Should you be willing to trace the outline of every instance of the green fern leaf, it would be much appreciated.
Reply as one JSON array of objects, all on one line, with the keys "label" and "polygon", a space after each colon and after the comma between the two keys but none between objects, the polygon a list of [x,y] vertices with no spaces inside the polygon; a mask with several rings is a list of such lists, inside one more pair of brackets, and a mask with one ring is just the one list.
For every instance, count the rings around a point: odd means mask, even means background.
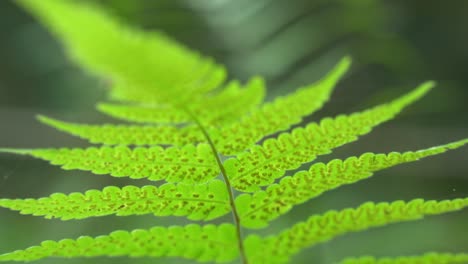
[{"label": "green fern leaf", "polygon": [[115,214],[119,216],[151,214],[158,216],[166,216],[170,215],[185,216],[192,220],[210,220],[226,214],[230,211],[229,201],[225,184],[219,180],[214,180],[207,184],[197,185],[176,184],[168,183],[159,187],[151,186],[138,187],[134,186],[126,186],[122,188],[108,186],[101,191],[95,190],[90,190],[85,193],[72,193],[68,195],[61,193],[55,193],[48,197],[37,199],[0,199],[0,207],[18,211],[22,214],[30,214],[47,218],[59,218],[63,220],[78,219]]},{"label": "green fern leaf", "polygon": [[346,258],[339,263],[343,264],[417,264],[432,263],[443,264],[468,263],[468,254],[464,253],[457,253],[459,254],[451,253],[443,253],[431,252],[423,255],[417,256],[389,257],[377,258],[371,256],[367,256],[356,258]]},{"label": "green fern leaf", "polygon": [[148,125],[144,126],[136,125],[113,125],[109,124],[99,125],[80,124],[65,122],[39,115],[38,119],[42,122],[61,131],[66,132],[87,140],[91,143],[97,144],[114,145],[134,145],[139,146],[150,145],[169,145],[182,146],[188,144],[201,142],[205,140],[204,136],[200,130],[194,126],[187,126],[179,128],[175,126],[167,125]]},{"label": "green fern leaf", "polygon": [[231,261],[239,255],[236,246],[237,240],[235,234],[235,226],[228,224],[223,224],[219,226],[211,225],[200,226],[193,224],[185,226],[174,226],[167,228],[159,227],[155,227],[149,230],[119,231],[114,231],[110,235],[93,238],[88,236],[83,236],[75,240],[70,239],[66,239],[59,241],[43,241],[40,246],[34,246],[24,250],[19,250],[6,254],[0,255],[0,261],[29,261],[41,259],[47,257],[78,257],[113,256],[125,256],[138,257],[142,256],[165,257],[181,257],[205,262],[210,261],[214,261],[218,263]]},{"label": "green fern leaf", "polygon": [[[214,63],[210,59],[202,57],[171,40],[161,33],[154,32],[150,34],[145,33],[117,22],[118,19],[100,12],[98,8],[85,5],[70,4],[68,1],[56,0],[40,1],[32,0],[22,0],[18,1],[25,8],[42,17],[42,22],[59,37],[65,43],[74,59],[85,68],[102,76],[106,76],[111,79],[114,84],[111,96],[116,99],[124,101],[143,102],[151,103],[158,102],[163,103],[172,102],[181,105],[185,102],[190,101],[202,94],[218,87],[225,79],[225,71],[223,67]],[[78,28],[86,28],[86,30],[74,30]]]},{"label": "green fern leaf", "polygon": [[242,194],[237,197],[236,202],[242,225],[251,228],[262,228],[267,226],[269,222],[286,213],[295,205],[303,203],[313,198],[318,196],[324,192],[338,187],[345,184],[350,184],[371,177],[374,172],[400,164],[405,163],[412,162],[426,157],[443,153],[450,149],[458,148],[468,143],[467,139],[444,145],[414,152],[381,154],[366,153],[358,157],[351,157],[345,160],[336,159],[326,164],[322,163],[317,163],[311,166],[309,170],[297,172],[294,176],[290,176],[283,178],[279,184],[274,184],[268,187],[266,191],[258,191],[252,195],[248,194]]},{"label": "green fern leaf", "polygon": [[169,182],[181,182],[194,184],[205,182],[215,177],[219,174],[219,168],[211,153],[210,147],[206,144],[200,144],[197,146],[187,145],[181,148],[175,147],[164,149],[160,147],[140,148],[130,149],[126,147],[102,147],[98,148],[92,147],[84,149],[66,149],[68,148],[54,149],[18,150],[0,149],[0,151],[21,154],[27,154],[37,158],[49,161],[54,165],[61,165],[63,169],[68,170],[77,169],[82,170],[91,171],[95,174],[109,174],[115,177],[129,177],[135,179],[146,178],[150,180],[165,180]]},{"label": "green fern leaf", "polygon": [[356,140],[357,136],[369,133],[373,127],[392,118],[406,106],[423,96],[435,83],[427,82],[409,93],[388,104],[381,105],[360,113],[355,113],[348,116],[341,115],[333,119],[325,118],[318,123],[312,123],[303,128],[296,128],[290,133],[283,133],[279,137],[266,140],[262,146],[256,145],[250,151],[242,153],[228,160],[224,164],[232,184],[236,189],[244,191],[256,191],[261,186],[269,185],[276,179],[284,175],[287,170],[295,169],[305,163],[314,160],[317,155],[328,154],[334,148]]},{"label": "green fern leaf", "polygon": [[247,237],[245,243],[248,250],[249,260],[253,263],[264,263],[267,257],[269,263],[286,263],[292,255],[296,254],[302,249],[331,239],[339,235],[351,232],[361,231],[373,227],[383,226],[391,223],[421,219],[426,215],[432,215],[441,214],[462,209],[468,206],[468,198],[463,199],[459,199],[439,201],[425,201],[421,199],[417,199],[406,203],[402,201],[396,201],[392,203],[383,203],[375,204],[371,202],[366,203],[355,209],[350,208],[339,211],[329,211],[322,215],[315,215],[310,217],[307,221],[299,223],[277,235],[263,239],[255,235]]},{"label": "green fern leaf", "polygon": [[302,88],[288,96],[278,98],[271,103],[267,103],[238,122],[222,129],[218,135],[213,135],[215,144],[220,152],[226,155],[233,155],[250,147],[256,142],[268,135],[284,130],[289,129],[291,125],[299,123],[303,117],[321,108],[330,95],[332,90],[341,77],[345,74],[351,63],[351,59],[345,56],[326,77],[316,83]]},{"label": "green fern leaf", "polygon": [[[121,188],[110,186],[103,189],[71,194],[56,193],[40,199],[0,199],[0,206],[23,213],[65,220],[112,215],[122,216],[145,214],[183,216],[191,220],[212,220],[232,212],[234,224],[157,227],[150,230],[120,231],[96,238],[82,237],[76,240],[46,241],[39,246],[0,255],[0,261],[27,261],[50,257],[133,256],[175,256],[201,261],[229,262],[239,258],[242,263],[285,263],[300,250],[343,234],[402,221],[421,219],[426,215],[446,213],[468,207],[468,198],[437,202],[418,199],[407,203],[400,201],[392,203],[366,203],[355,209],[350,208],[340,211],[329,211],[322,215],[315,215],[275,236],[261,237],[253,233],[244,238],[242,228],[262,228],[297,205],[305,202],[329,190],[370,177],[376,171],[441,153],[468,144],[468,139],[414,152],[380,154],[366,153],[361,156],[310,165],[309,170],[287,174],[340,146],[348,143],[369,132],[376,126],[392,118],[431,89],[433,82],[426,82],[411,92],[391,102],[357,113],[329,118],[284,132],[318,109],[328,100],[334,87],[350,67],[351,60],[346,56],[321,80],[271,102],[264,103],[265,87],[263,79],[255,77],[245,84],[235,81],[225,82],[225,69],[211,60],[187,49],[159,32],[147,33],[121,24],[113,17],[102,13],[99,8],[69,0],[16,0],[26,9],[35,15],[65,43],[74,59],[91,72],[107,79],[112,86],[110,101],[97,106],[102,113],[131,123],[95,125],[71,123],[40,116],[39,120],[57,129],[105,146],[69,149],[0,149],[0,151],[36,157],[67,169],[76,169],[136,179],[163,180],[167,182],[159,186],[126,186]],[[391,261],[432,260],[432,254],[411,259],[397,258]],[[434,259],[449,260],[453,255],[436,255]],[[262,143],[263,138],[274,135]]]}]

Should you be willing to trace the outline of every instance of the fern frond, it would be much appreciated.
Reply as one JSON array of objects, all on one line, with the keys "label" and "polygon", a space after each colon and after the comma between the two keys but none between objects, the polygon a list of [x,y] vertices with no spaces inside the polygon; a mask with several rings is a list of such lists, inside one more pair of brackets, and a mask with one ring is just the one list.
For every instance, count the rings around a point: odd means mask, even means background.
[{"label": "fern frond", "polygon": [[[168,123],[172,124],[193,123],[191,115],[198,116],[205,125],[223,125],[234,121],[249,112],[260,104],[263,100],[265,93],[264,81],[261,78],[257,77],[251,79],[245,86],[241,86],[238,81],[231,81],[221,90],[215,94],[207,95],[191,102],[186,106],[186,110],[169,105],[131,105],[102,103],[98,105],[98,109],[102,112],[116,118],[132,122],[149,123]],[[191,114],[187,113],[188,110]]]},{"label": "fern frond", "polygon": [[108,235],[94,238],[87,236],[82,236],[75,240],[69,239],[61,240],[57,242],[48,240],[41,243],[41,245],[0,255],[0,261],[29,261],[36,260],[48,257],[84,257],[107,256],[122,256],[139,257],[143,256],[158,257],[178,257],[196,260],[203,262],[214,261],[218,263],[232,261],[238,257],[238,251],[236,246],[237,240],[235,233],[235,227],[230,224],[223,224],[219,226],[211,225],[200,226],[200,225],[191,224],[186,226],[174,226],[167,228],[159,227],[155,227],[149,230],[136,229],[130,232],[126,231],[115,231]]},{"label": "fern frond", "polygon": [[446,253],[430,252],[425,254],[416,256],[387,257],[378,258],[371,256],[365,256],[357,258],[347,258],[341,261],[340,260],[340,264],[422,264],[426,263],[443,264],[468,263],[468,253]]},{"label": "fern frond", "polygon": [[302,249],[332,239],[337,236],[347,233],[365,230],[374,227],[383,226],[392,223],[422,219],[425,215],[436,215],[459,210],[468,207],[468,198],[460,199],[437,201],[425,201],[421,199],[416,199],[409,202],[397,201],[390,203],[380,203],[376,204],[369,202],[363,204],[357,208],[350,208],[339,211],[329,211],[322,215],[315,215],[310,217],[307,221],[299,223],[277,235],[263,239],[255,235],[248,236],[245,243],[250,252],[248,252],[251,263],[267,263],[263,260],[268,257],[269,263],[285,263],[293,255],[297,253]]},{"label": "fern frond", "polygon": [[298,172],[292,177],[288,176],[282,179],[280,183],[269,186],[266,191],[258,191],[252,195],[248,194],[243,194],[237,197],[236,202],[242,225],[251,228],[259,228],[266,227],[269,222],[286,213],[295,205],[303,203],[327,191],[338,187],[345,184],[350,184],[371,177],[374,172],[400,164],[411,162],[430,156],[443,153],[450,149],[458,148],[468,143],[468,139],[455,142],[414,152],[409,151],[402,154],[397,152],[386,154],[365,153],[359,157],[351,157],[344,160],[335,159],[326,164],[322,163],[317,163],[311,166],[308,171],[302,171]]},{"label": "fern frond", "polygon": [[192,143],[198,143],[206,140],[201,132],[196,126],[187,126],[179,128],[175,126],[167,125],[114,125],[110,124],[98,125],[80,124],[61,121],[43,116],[37,116],[41,122],[59,130],[87,140],[91,143],[97,144],[114,145],[137,145],[135,146],[170,145],[181,146]]},{"label": "fern frond", "polygon": [[166,216],[171,215],[184,216],[192,220],[210,220],[226,214],[230,211],[229,200],[225,184],[219,180],[214,180],[206,184],[194,185],[166,183],[159,187],[151,186],[138,187],[134,186],[126,186],[122,188],[111,186],[105,187],[102,191],[94,190],[89,190],[84,193],[72,193],[68,195],[61,193],[55,193],[48,197],[37,199],[0,199],[0,207],[8,208],[12,210],[18,211],[22,214],[30,214],[47,218],[59,218],[63,220],[78,219],[116,214],[118,216],[153,214],[157,216]]},{"label": "fern frond", "polygon": [[158,32],[144,32],[117,22],[116,18],[106,14],[98,8],[70,1],[54,0],[45,1],[27,0],[17,0],[24,8],[36,16],[60,39],[65,43],[74,59],[85,68],[101,76],[111,79],[114,84],[111,96],[116,99],[126,101],[154,103],[154,102],[183,104],[204,93],[216,88],[224,82],[226,75],[224,68],[211,60],[193,52]]},{"label": "fern frond", "polygon": [[134,179],[145,178],[152,180],[165,180],[169,182],[181,182],[193,184],[205,182],[215,177],[219,174],[219,169],[213,156],[210,147],[206,144],[200,144],[196,146],[188,145],[181,148],[175,147],[166,148],[158,147],[144,148],[140,147],[132,149],[123,146],[115,147],[92,147],[84,149],[77,148],[73,149],[64,148],[56,149],[14,150],[0,149],[1,152],[7,152],[19,154],[27,154],[37,158],[49,161],[52,165],[59,165],[66,170],[78,169],[80,170],[91,171],[95,174],[109,174],[115,177],[129,177]]},{"label": "fern frond", "polygon": [[306,86],[287,96],[281,97],[270,103],[266,103],[261,107],[236,123],[222,129],[219,134],[214,136],[214,141],[219,151],[225,155],[233,155],[250,147],[256,142],[268,135],[287,129],[292,125],[300,122],[304,116],[308,115],[321,108],[322,106],[329,97],[332,90],[341,77],[345,74],[351,63],[351,59],[345,56],[328,75],[316,83]]},{"label": "fern frond", "polygon": [[406,106],[423,96],[435,83],[428,82],[421,85],[411,92],[387,104],[380,105],[368,110],[348,115],[341,115],[333,119],[325,118],[318,123],[312,123],[303,128],[296,128],[290,133],[284,133],[276,138],[267,139],[261,146],[255,145],[249,150],[225,161],[224,165],[234,188],[244,191],[256,191],[261,186],[269,185],[276,179],[284,175],[287,170],[296,169],[304,163],[314,160],[317,156],[330,153],[332,149],[356,140],[358,136],[369,133],[373,127],[391,119]]}]

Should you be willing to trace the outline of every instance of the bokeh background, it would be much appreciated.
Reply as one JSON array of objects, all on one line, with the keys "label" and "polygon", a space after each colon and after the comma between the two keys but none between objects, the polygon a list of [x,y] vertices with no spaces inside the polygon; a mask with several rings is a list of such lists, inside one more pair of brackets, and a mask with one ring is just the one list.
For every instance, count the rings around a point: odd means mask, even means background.
[{"label": "bokeh background", "polygon": [[[428,147],[468,137],[468,18],[468,1],[338,0],[199,0],[195,1],[157,0],[89,0],[103,5],[105,9],[131,24],[151,30],[161,30],[188,46],[214,58],[228,67],[230,78],[245,80],[256,74],[265,76],[268,86],[269,98],[289,92],[302,85],[315,81],[343,56],[349,54],[355,59],[352,70],[339,85],[325,108],[306,120],[311,121],[341,113],[351,113],[394,98],[428,79],[436,80],[439,86],[422,100],[406,110],[393,121],[382,125],[359,141],[340,148],[334,154],[319,159],[324,161],[337,157],[341,158],[366,152],[403,151]],[[39,113],[65,120],[91,123],[106,120],[94,110],[95,103],[104,99],[107,86],[103,81],[87,75],[68,61],[62,48],[43,27],[9,0],[1,0],[0,8],[0,147],[30,148],[34,147],[87,146],[85,142],[60,133],[37,122],[34,116]],[[312,214],[361,204],[365,201],[389,201],[414,198],[445,199],[468,196],[468,147],[380,172],[371,179],[331,191],[310,202],[295,208],[291,213],[272,223],[272,228],[261,233],[274,233]],[[422,253],[431,250],[456,252],[467,250],[468,234],[466,227],[468,214],[467,210],[443,216],[430,217],[423,221],[399,224],[348,235],[304,251],[292,263],[332,263],[344,257],[367,254],[386,256]],[[46,239],[106,234],[116,229],[131,229],[188,222],[177,218],[155,218],[151,216],[127,217],[106,217],[77,221],[48,220],[0,210],[0,253],[36,244]],[[100,189],[108,185],[149,184],[143,181],[137,183],[78,171],[64,171],[32,158],[0,154],[0,198],[42,197],[54,192],[68,192]],[[72,260],[48,259],[36,263],[191,263],[180,260],[129,259],[125,258]]]}]

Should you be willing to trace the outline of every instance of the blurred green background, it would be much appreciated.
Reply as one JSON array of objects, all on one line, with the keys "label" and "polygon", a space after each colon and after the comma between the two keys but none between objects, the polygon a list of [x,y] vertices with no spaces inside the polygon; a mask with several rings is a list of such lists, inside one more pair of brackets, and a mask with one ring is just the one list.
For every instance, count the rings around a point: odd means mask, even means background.
[{"label": "blurred green background", "polygon": [[[382,125],[372,133],[320,160],[357,155],[364,152],[399,151],[413,150],[449,142],[468,136],[468,23],[468,1],[443,1],[311,0],[199,0],[195,1],[145,0],[88,0],[100,3],[110,12],[131,24],[148,29],[162,30],[188,46],[214,58],[228,67],[230,78],[245,80],[257,73],[267,79],[269,98],[286,93],[302,85],[315,81],[345,54],[352,55],[354,62],[352,70],[338,86],[326,107],[306,120],[310,121],[342,113],[348,113],[390,100],[428,79],[436,80],[439,86],[422,100],[409,108],[393,121]],[[39,124],[35,119],[36,113],[45,114],[65,120],[91,123],[106,120],[94,110],[95,103],[105,98],[106,86],[103,81],[87,75],[68,61],[62,48],[43,27],[9,0],[1,0],[0,5],[0,121],[2,125],[0,147],[30,148],[35,147],[86,146],[84,142]],[[294,209],[291,213],[272,223],[272,228],[261,233],[276,232],[314,213],[358,205],[365,201],[388,201],[413,198],[444,199],[468,196],[468,147],[439,156],[387,170],[366,181],[337,189]],[[468,215],[466,211],[431,218],[423,221],[393,225],[360,233],[347,235],[305,251],[295,258],[294,263],[331,263],[347,256],[369,254],[380,256],[389,255],[416,254],[430,250],[445,251],[467,251],[468,233],[466,226]],[[177,218],[131,217],[107,217],[77,221],[48,220],[0,210],[0,253],[33,245],[47,239],[105,234],[115,229],[131,229],[188,222]],[[96,175],[78,171],[64,171],[32,158],[0,154],[0,197],[11,198],[40,197],[55,192],[84,191],[91,188],[100,189],[107,185],[148,184],[144,181],[137,182]],[[183,260],[168,260],[113,258],[71,260],[47,259],[36,263],[191,263]]]}]

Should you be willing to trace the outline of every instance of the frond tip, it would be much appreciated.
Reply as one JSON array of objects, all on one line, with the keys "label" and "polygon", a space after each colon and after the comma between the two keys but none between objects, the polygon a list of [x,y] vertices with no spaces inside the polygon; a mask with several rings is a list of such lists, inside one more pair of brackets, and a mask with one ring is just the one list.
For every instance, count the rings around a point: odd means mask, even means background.
[{"label": "frond tip", "polygon": [[338,263],[342,264],[421,264],[428,263],[447,264],[464,263],[468,263],[468,253],[446,253],[430,252],[425,254],[416,256],[385,257],[378,258],[371,256],[365,256],[357,258],[347,258]]},{"label": "frond tip", "polygon": [[200,225],[191,224],[186,226],[174,226],[167,228],[159,227],[155,227],[149,230],[115,231],[108,235],[94,238],[87,236],[82,236],[75,240],[70,239],[66,239],[58,241],[43,241],[41,245],[0,255],[0,261],[29,261],[41,259],[48,257],[84,257],[107,256],[121,256],[140,257],[144,256],[157,257],[179,257],[196,260],[203,262],[214,261],[218,263],[232,261],[239,255],[236,247],[237,239],[235,235],[235,227],[230,224],[223,224],[219,226],[211,225],[200,226]]},{"label": "frond tip", "polygon": [[201,56],[178,43],[160,32],[146,32],[121,23],[118,19],[105,12],[98,7],[73,1],[53,0],[44,1],[28,0],[15,1],[35,16],[64,43],[74,61],[78,63],[89,71],[112,80],[113,85],[111,95],[113,99],[124,101],[152,103],[168,102],[183,103],[212,90],[216,88],[224,82],[226,75],[224,67],[215,63],[209,58]]}]

